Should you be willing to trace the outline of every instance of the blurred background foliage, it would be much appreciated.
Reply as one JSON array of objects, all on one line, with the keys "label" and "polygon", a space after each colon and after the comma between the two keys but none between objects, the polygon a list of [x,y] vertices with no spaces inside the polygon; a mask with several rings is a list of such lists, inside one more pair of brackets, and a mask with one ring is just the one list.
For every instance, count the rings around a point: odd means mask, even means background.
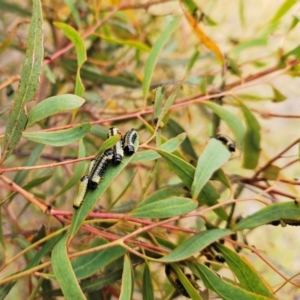
[{"label": "blurred background foliage", "polygon": [[[210,209],[201,216],[201,209],[217,203],[199,202],[198,215],[188,218],[179,218],[168,224],[199,232],[214,227],[234,229],[235,219],[240,215],[247,217],[269,204],[297,200],[299,193],[299,129],[300,124],[299,87],[299,61],[300,57],[299,34],[300,6],[298,1],[195,0],[127,1],[110,0],[98,1],[42,0],[43,28],[43,64],[35,101],[27,102],[26,109],[35,120],[29,123],[23,136],[3,161],[0,195],[1,209],[1,299],[62,299],[62,292],[68,298],[56,270],[52,270],[50,263],[35,271],[30,262],[45,244],[27,248],[43,237],[49,244],[52,233],[59,234],[62,226],[70,224],[73,200],[77,191],[77,184],[87,166],[86,161],[96,154],[105,139],[108,127],[117,126],[123,133],[135,127],[139,134],[139,152],[148,151],[185,131],[187,137],[174,154],[196,167],[198,158],[207,146],[210,137],[222,132],[236,141],[237,150],[210,181],[219,203],[234,198],[236,204],[224,205],[226,220]],[[276,299],[300,299],[299,276],[298,226],[265,226],[244,230],[238,229],[241,254],[264,279]],[[126,299],[126,291],[121,281],[124,260],[124,274],[133,274],[134,282],[132,299],[152,299],[145,290],[143,283],[151,282],[157,299],[184,298],[174,292],[164,273],[164,264],[145,260],[131,253],[131,266],[123,248],[119,247],[111,254],[100,252],[105,263],[85,278],[76,273],[88,299]],[[94,208],[95,212],[128,214],[143,201],[166,186],[173,189],[172,195],[181,195],[183,188],[190,190],[171,165],[162,159],[149,159],[146,153],[134,157],[120,176],[115,178]],[[31,1],[0,1],[1,20],[0,25],[0,127],[1,141],[4,146],[12,101],[16,97],[22,69],[26,62],[25,53],[29,46],[28,32],[34,9]],[[98,215],[87,224],[97,231],[81,230],[68,242],[68,253],[73,253],[103,244],[134,231],[138,225],[129,221],[119,222],[112,218],[104,223]],[[157,227],[149,234],[140,235],[138,240],[170,251],[192,235],[188,232]],[[40,119],[30,111],[48,97],[73,93],[79,102],[72,107],[63,108]],[[227,266],[212,259],[211,268],[229,282],[236,284],[236,273]],[[54,132],[73,128],[69,143],[65,134],[60,145],[56,139],[52,144],[37,134],[49,130]],[[221,293],[200,282],[202,299],[220,299]],[[127,246],[153,258],[158,258],[167,253],[140,247],[129,243]],[[17,279],[7,277],[26,268],[30,271]],[[54,217],[46,214],[40,209],[52,204]],[[43,253],[43,263],[50,261],[49,253],[57,241],[53,241],[48,252]],[[71,138],[85,125],[84,139]],[[73,268],[90,260],[86,255],[73,263]],[[237,245],[228,238],[225,243],[231,250]],[[32,203],[30,194],[40,200],[41,206]],[[197,272],[186,261],[184,266],[197,276]],[[27,77],[29,89],[35,90],[34,84]],[[162,101],[164,107],[169,106],[164,113],[157,101]],[[195,197],[184,189],[186,198]],[[211,261],[202,255],[199,262]],[[250,251],[248,244],[256,248],[257,252]],[[104,239],[100,232],[110,233]],[[37,57],[31,56],[28,62],[33,62]],[[279,214],[278,219],[290,219]],[[76,158],[87,158],[79,163]],[[156,139],[149,140],[154,132]],[[33,49],[37,43],[31,41]],[[62,101],[69,101],[64,95]],[[8,184],[11,179],[15,185]]]}]

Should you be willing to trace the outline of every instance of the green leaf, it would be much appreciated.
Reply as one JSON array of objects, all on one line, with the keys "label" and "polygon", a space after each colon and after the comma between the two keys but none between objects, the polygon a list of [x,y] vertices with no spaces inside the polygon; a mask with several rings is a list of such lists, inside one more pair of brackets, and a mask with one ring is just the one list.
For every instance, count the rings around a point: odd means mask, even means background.
[{"label": "green leaf", "polygon": [[245,229],[257,227],[261,225],[282,219],[293,219],[300,220],[300,206],[291,201],[287,202],[281,203],[276,203],[268,206],[249,216],[243,219],[234,226],[233,231],[239,231]]},{"label": "green leaf", "polygon": [[[184,132],[175,137],[168,140],[160,146],[159,150],[160,149],[166,152],[174,152],[186,138],[186,133]],[[154,160],[160,158],[160,156],[156,151],[152,150],[147,150],[140,152],[136,153],[135,157],[133,158],[132,162],[142,162]]]},{"label": "green leaf", "polygon": [[254,38],[243,42],[230,51],[230,55],[232,56],[240,54],[240,52],[241,52],[250,48],[257,47],[264,47],[266,46],[268,42],[268,37],[266,36],[262,36],[264,37]]},{"label": "green leaf", "polygon": [[164,262],[173,262],[183,260],[188,258],[194,254],[200,251],[209,245],[213,242],[233,232],[228,229],[210,229],[212,230],[207,230],[200,233],[194,235],[188,239],[183,242],[177,247],[167,255],[158,260]]},{"label": "green leaf", "polygon": [[201,278],[205,286],[209,289],[215,292],[224,300],[242,299],[245,300],[270,300],[275,298],[271,298],[263,296],[258,295],[242,289],[241,288],[223,280],[211,270],[203,264],[197,263],[196,262],[196,266],[200,273]]},{"label": "green leaf", "polygon": [[122,277],[122,283],[121,292],[119,298],[119,300],[127,300],[131,299],[132,295],[132,289],[133,285],[132,278],[131,264],[129,259],[127,255],[125,255],[124,260],[124,267]]},{"label": "green leaf", "polygon": [[[71,178],[70,179],[62,188],[61,190],[56,193],[55,198],[62,194],[78,183],[78,182],[81,178],[85,169],[85,161],[80,161],[82,162],[77,163],[74,171]],[[78,158],[81,158],[85,157],[86,153],[85,147],[82,139],[79,140]]]},{"label": "green leaf", "polygon": [[149,89],[152,77],[153,72],[160,52],[168,39],[178,24],[180,19],[179,17],[175,17],[170,23],[167,27],[166,29],[162,30],[162,32],[158,38],[157,39],[152,48],[148,58],[145,64],[144,72],[143,91],[143,95],[144,99],[146,99]]},{"label": "green leaf", "polygon": [[162,86],[160,86],[153,90],[154,94],[155,92],[154,101],[154,118],[158,118],[159,115],[161,111],[162,107],[163,96],[162,91]]},{"label": "green leaf", "polygon": [[173,196],[181,196],[184,194],[186,194],[186,190],[182,189],[183,188],[171,187],[168,186],[156,191],[149,196],[140,203],[139,207],[142,207],[143,205],[151,203],[162,200],[163,199],[169,198]]},{"label": "green leaf", "polygon": [[184,214],[188,213],[194,210],[198,206],[197,202],[188,198],[180,197],[171,197],[166,199],[162,199],[153,203],[145,204],[133,210],[130,215],[137,218],[167,218]]},{"label": "green leaf", "polygon": [[237,143],[241,145],[241,143],[244,137],[245,131],[244,127],[239,117],[236,116],[222,107],[214,103],[210,102],[205,102],[204,104],[208,107],[222,119],[228,126],[231,129],[235,136]]},{"label": "green leaf", "polygon": [[[23,271],[29,270],[34,267],[38,265],[43,257],[51,251],[56,244],[61,238],[63,234],[59,234],[51,237],[35,255],[33,258],[24,269]],[[6,296],[17,281],[13,281],[8,283],[1,286],[0,287],[0,300],[8,299],[6,297]]]},{"label": "green leaf", "polygon": [[160,124],[169,111],[174,102],[175,101],[178,94],[182,85],[180,84],[179,84],[168,98],[163,106],[158,118],[158,124]]},{"label": "green leaf", "polygon": [[183,272],[180,267],[176,264],[171,264],[171,266],[177,274],[178,278],[183,285],[190,296],[191,299],[196,300],[202,300],[201,295],[200,297],[199,291],[195,289],[195,288],[190,281]]},{"label": "green leaf", "polygon": [[28,17],[32,16],[31,12],[25,9],[21,3],[14,3],[6,2],[2,0],[0,2],[0,11],[6,11],[10,12],[14,14],[17,14],[24,17]]},{"label": "green leaf", "polygon": [[246,132],[244,137],[243,148],[244,153],[243,160],[243,167],[247,169],[255,169],[258,163],[260,151],[260,139],[261,141],[260,132],[260,126],[257,120],[253,114],[247,106],[241,101],[238,102],[242,110],[246,124]]},{"label": "green leaf", "polygon": [[146,262],[145,265],[143,275],[142,296],[143,295],[142,299],[147,300],[154,300],[154,294],[153,287],[152,283],[151,276],[148,264]]},{"label": "green leaf", "polygon": [[264,169],[262,177],[265,178],[269,180],[277,180],[278,177],[280,173],[281,169],[281,168],[275,165],[270,165],[266,168],[268,169]]},{"label": "green leaf", "polygon": [[211,138],[208,143],[200,157],[199,157],[191,189],[192,194],[193,198],[197,198],[201,190],[211,177],[213,173],[223,165],[230,158],[231,154],[224,144],[217,140],[213,138]]},{"label": "green leaf", "polygon": [[25,110],[25,105],[30,101],[35,99],[39,86],[39,80],[42,69],[42,62],[44,57],[43,48],[43,35],[42,30],[43,20],[40,0],[33,0],[33,9],[27,42],[27,49],[18,89],[15,95],[10,111],[5,133],[3,148],[3,155],[1,161],[4,161],[11,153],[22,136],[22,132],[26,126],[27,120],[27,116]]},{"label": "green leaf", "polygon": [[[102,269],[110,263],[120,257],[124,255],[126,251],[123,247],[119,246],[116,246],[81,256],[72,260],[72,266],[77,279],[81,279],[86,278],[94,274],[98,271]],[[90,248],[93,248],[107,243],[107,240],[101,238],[97,238],[99,239],[94,240]]]},{"label": "green leaf", "polygon": [[286,96],[281,93],[278,89],[272,86],[273,93],[274,95],[273,102],[277,102],[276,103],[285,101],[287,98]]},{"label": "green leaf", "polygon": [[85,100],[82,98],[75,95],[69,94],[62,94],[64,95],[59,95],[48,98],[39,103],[33,107],[29,114],[29,117],[27,127],[43,119],[61,112],[78,108],[84,104]]},{"label": "green leaf", "polygon": [[297,0],[285,0],[280,7],[276,12],[272,19],[271,18],[270,23],[274,23],[278,21],[298,2]]},{"label": "green leaf", "polygon": [[75,29],[68,25],[63,23],[58,22],[54,22],[54,25],[59,28],[62,29],[67,38],[71,40],[75,47],[77,55],[78,68],[77,69],[76,75],[75,92],[76,95],[82,97],[84,93],[84,88],[80,75],[80,70],[82,66],[87,59],[85,47],[84,43],[80,35]]},{"label": "green leaf", "polygon": [[221,252],[226,262],[235,275],[239,281],[241,285],[241,287],[251,292],[259,294],[267,297],[274,298],[272,293],[269,289],[263,278],[259,274],[253,267],[250,263],[243,259],[237,254],[235,252],[220,244],[218,244],[218,248]]},{"label": "green leaf", "polygon": [[57,244],[54,248],[51,257],[53,271],[60,286],[64,295],[65,299],[69,299],[71,300],[76,299],[80,300],[81,299],[86,299],[78,283],[70,262],[67,251],[66,244],[68,236],[69,235],[65,235]]},{"label": "green leaf", "polygon": [[25,132],[23,133],[23,137],[34,142],[53,146],[58,147],[70,144],[82,138],[90,131],[91,125],[90,123],[83,123],[85,124],[78,125],[74,127],[69,129],[50,132]]},{"label": "green leaf", "polygon": [[[71,226],[70,230],[70,234],[71,238],[75,235],[81,225],[84,221],[87,216],[99,200],[108,187],[111,185],[114,180],[126,166],[131,160],[135,154],[131,156],[125,156],[123,159],[121,164],[117,166],[109,166],[102,181],[100,183],[97,189],[93,191],[88,191],[85,197],[85,200],[80,208],[73,214]],[[139,139],[137,138],[135,142],[135,149],[139,149],[138,148]]]}]

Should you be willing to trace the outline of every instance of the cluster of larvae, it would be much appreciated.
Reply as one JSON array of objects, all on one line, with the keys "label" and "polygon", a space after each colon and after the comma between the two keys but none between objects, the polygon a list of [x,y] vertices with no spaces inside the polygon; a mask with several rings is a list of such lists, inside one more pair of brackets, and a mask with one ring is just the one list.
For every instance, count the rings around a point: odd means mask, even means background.
[{"label": "cluster of larvae", "polygon": [[73,207],[76,209],[80,207],[84,199],[87,190],[95,190],[103,177],[106,170],[111,161],[114,165],[119,165],[121,162],[124,155],[131,155],[135,152],[134,143],[137,137],[137,131],[134,129],[129,130],[123,137],[118,129],[114,127],[109,129],[107,136],[108,138],[116,135],[120,135],[120,140],[110,149],[108,149],[101,154],[95,157],[91,162],[89,167],[88,174],[84,175],[81,179],[77,195],[73,202]]}]

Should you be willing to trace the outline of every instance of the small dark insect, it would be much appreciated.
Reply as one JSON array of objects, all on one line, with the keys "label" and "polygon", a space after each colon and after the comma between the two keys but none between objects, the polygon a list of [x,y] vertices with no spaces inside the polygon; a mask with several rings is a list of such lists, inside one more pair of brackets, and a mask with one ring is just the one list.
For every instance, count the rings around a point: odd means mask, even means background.
[{"label": "small dark insect", "polygon": [[120,136],[120,140],[113,146],[114,155],[112,160],[113,164],[117,165],[121,163],[122,160],[124,155],[123,146],[123,141],[122,136],[119,130],[120,129],[114,128],[116,127],[112,127],[110,128],[109,128],[107,136],[108,138],[113,136],[118,135]]},{"label": "small dark insect", "polygon": [[179,279],[177,274],[173,268],[172,269],[171,265],[167,264],[165,267],[165,273],[167,277],[175,289],[181,294],[188,298],[190,298],[190,296],[182,283]]},{"label": "small dark insect", "polygon": [[89,180],[89,179],[88,175],[86,175],[82,177],[81,180],[79,187],[78,192],[75,199],[74,199],[73,203],[73,207],[74,209],[78,209],[82,203],[88,186]]},{"label": "small dark insect", "polygon": [[232,139],[225,135],[219,134],[217,136],[216,134],[216,139],[217,139],[223,143],[227,148],[230,152],[235,152],[236,148],[235,142]]},{"label": "small dark insect", "polygon": [[113,158],[114,152],[111,148],[105,151],[105,152],[98,156],[96,158],[92,165],[92,168],[90,168],[89,176],[88,188],[93,190],[97,188],[100,181],[103,176],[106,169],[108,165]]},{"label": "small dark insect", "polygon": [[134,144],[135,141],[137,137],[137,131],[134,129],[130,129],[125,135],[123,139],[124,149],[124,153],[127,155],[133,155],[135,151]]}]

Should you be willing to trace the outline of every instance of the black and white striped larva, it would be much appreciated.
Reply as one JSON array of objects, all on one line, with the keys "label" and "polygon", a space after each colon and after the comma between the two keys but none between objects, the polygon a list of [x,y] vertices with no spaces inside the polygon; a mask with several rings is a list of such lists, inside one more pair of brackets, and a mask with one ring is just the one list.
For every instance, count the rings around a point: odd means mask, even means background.
[{"label": "black and white striped larva", "polygon": [[89,179],[88,175],[84,175],[81,179],[81,180],[76,197],[73,202],[73,207],[74,209],[78,209],[82,203],[84,199],[87,189],[89,181]]},{"label": "black and white striped larva", "polygon": [[130,129],[125,135],[123,139],[124,149],[124,153],[127,155],[133,155],[135,152],[134,143],[137,137],[137,131],[134,129]]},{"label": "black and white striped larva", "polygon": [[216,139],[217,139],[223,143],[227,148],[230,152],[235,152],[236,148],[236,144],[235,143],[232,139],[225,135],[219,134],[217,136],[216,134]]},{"label": "black and white striped larva", "polygon": [[108,138],[113,136],[118,135],[120,136],[120,140],[113,146],[114,155],[112,160],[113,164],[117,165],[121,163],[122,160],[124,155],[123,146],[123,141],[122,136],[119,130],[120,129],[114,128],[116,127],[112,127],[110,128],[109,128],[107,136]]},{"label": "black and white striped larva", "polygon": [[108,165],[113,158],[114,152],[112,149],[108,149],[103,153],[95,158],[94,162],[88,176],[89,177],[88,188],[92,190],[96,189],[97,188],[100,181],[103,176],[106,169]]}]

